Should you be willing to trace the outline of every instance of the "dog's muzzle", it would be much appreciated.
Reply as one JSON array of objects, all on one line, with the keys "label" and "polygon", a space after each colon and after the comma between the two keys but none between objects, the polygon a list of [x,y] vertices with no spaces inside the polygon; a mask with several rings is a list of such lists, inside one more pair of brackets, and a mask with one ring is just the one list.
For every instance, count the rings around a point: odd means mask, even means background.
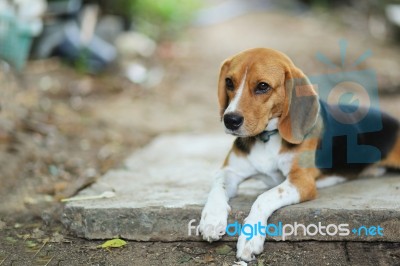
[{"label": "dog's muzzle", "polygon": [[229,113],[224,115],[224,123],[226,128],[233,131],[239,129],[241,125],[242,125],[244,120],[243,116],[240,115],[236,113]]}]

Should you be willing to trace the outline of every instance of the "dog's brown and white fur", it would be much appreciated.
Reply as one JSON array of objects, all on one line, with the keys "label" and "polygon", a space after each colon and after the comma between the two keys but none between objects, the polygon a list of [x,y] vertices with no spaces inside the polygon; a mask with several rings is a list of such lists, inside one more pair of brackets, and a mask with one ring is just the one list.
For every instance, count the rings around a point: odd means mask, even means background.
[{"label": "dog's brown and white fur", "polygon": [[[325,127],[320,112],[320,105],[317,94],[302,71],[296,67],[290,59],[282,53],[272,49],[256,48],[239,53],[223,62],[219,77],[218,94],[221,111],[221,119],[225,122],[226,132],[238,137],[216,177],[201,215],[200,230],[204,239],[211,242],[220,239],[224,233],[230,208],[228,201],[235,196],[239,184],[250,177],[261,174],[265,175],[266,181],[272,188],[258,196],[244,222],[248,224],[266,223],[272,213],[282,207],[314,199],[317,193],[317,187],[324,187],[343,182],[346,178],[335,174],[327,175],[313,165],[315,153],[303,151],[314,151],[318,148],[320,137]],[[237,258],[247,261],[254,259],[256,255],[263,251],[265,237],[258,235],[246,241],[246,236],[240,235],[237,244]],[[371,166],[383,167],[400,167],[400,140],[398,132],[394,132],[397,138],[389,143],[390,149],[382,160]],[[257,138],[262,131],[278,129],[278,134],[272,135],[269,141],[264,142]],[[306,104],[293,106],[293,101],[300,94],[309,98]],[[299,159],[307,153],[310,158],[301,158],[311,163],[311,167],[301,167]],[[218,232],[209,228],[220,228]],[[300,84],[294,80],[301,80]]]}]

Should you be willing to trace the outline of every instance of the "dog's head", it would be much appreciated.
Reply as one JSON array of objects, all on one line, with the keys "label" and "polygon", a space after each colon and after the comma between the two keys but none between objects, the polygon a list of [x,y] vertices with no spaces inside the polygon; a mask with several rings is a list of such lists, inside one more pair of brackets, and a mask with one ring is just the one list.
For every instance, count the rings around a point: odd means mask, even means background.
[{"label": "dog's head", "polygon": [[296,144],[301,143],[306,135],[316,123],[319,110],[319,104],[317,95],[308,79],[300,69],[296,68],[291,60],[284,54],[275,50],[263,48],[257,48],[242,52],[224,61],[222,65],[219,78],[218,91],[221,119],[224,121],[226,132],[233,135],[242,137],[255,136],[264,131],[273,117],[278,119],[278,127],[280,134],[286,141]]}]

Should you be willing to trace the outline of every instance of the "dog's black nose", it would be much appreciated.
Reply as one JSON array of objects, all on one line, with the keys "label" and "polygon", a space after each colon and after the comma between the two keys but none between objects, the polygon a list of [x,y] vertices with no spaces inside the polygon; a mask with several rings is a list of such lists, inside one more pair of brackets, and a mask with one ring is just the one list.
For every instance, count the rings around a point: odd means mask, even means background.
[{"label": "dog's black nose", "polygon": [[242,116],[235,113],[229,113],[225,115],[224,116],[224,123],[226,127],[227,128],[231,130],[237,130],[243,123],[244,118]]}]

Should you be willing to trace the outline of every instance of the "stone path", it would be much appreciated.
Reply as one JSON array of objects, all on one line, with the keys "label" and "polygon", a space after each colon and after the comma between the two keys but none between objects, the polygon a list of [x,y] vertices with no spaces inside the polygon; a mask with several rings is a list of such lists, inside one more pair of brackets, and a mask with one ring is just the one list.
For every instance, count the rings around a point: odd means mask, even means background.
[{"label": "stone path", "polygon": [[[193,218],[192,226],[196,226],[199,221],[200,213],[213,179],[213,173],[219,168],[233,140],[229,135],[197,135],[179,134],[159,137],[143,149],[136,152],[127,159],[123,168],[110,171],[92,186],[82,191],[79,195],[99,195],[107,191],[115,191],[115,198],[75,201],[66,204],[62,221],[75,235],[91,239],[104,239],[119,236],[126,239],[145,241],[161,241],[202,240],[193,230],[189,236],[188,225]],[[331,236],[318,234],[314,236],[297,235],[287,237],[288,240],[359,241],[400,241],[400,176],[392,174],[384,177],[359,179],[333,187],[320,190],[318,198],[312,201],[284,208],[274,213],[268,222],[276,224],[280,222],[290,224],[299,223],[307,225],[321,222],[323,227],[329,224],[348,224],[349,235],[341,236],[337,235]],[[237,198],[232,199],[232,211],[229,222],[243,221],[257,195],[268,189],[260,180],[249,180],[242,184]],[[378,225],[383,229],[383,237],[377,234]],[[224,237],[223,240],[234,241],[235,237]],[[364,226],[369,230],[367,235],[365,229],[360,226]],[[349,231],[356,228],[357,232]],[[377,229],[370,229],[373,225]],[[281,240],[280,236],[274,239]]]}]

